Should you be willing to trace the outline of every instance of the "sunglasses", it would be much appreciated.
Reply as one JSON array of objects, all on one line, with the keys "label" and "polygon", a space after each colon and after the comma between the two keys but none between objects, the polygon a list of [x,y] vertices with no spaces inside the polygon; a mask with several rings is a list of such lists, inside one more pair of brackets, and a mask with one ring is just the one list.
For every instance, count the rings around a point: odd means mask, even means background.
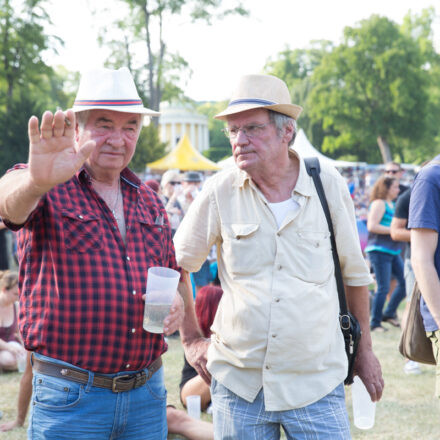
[{"label": "sunglasses", "polygon": [[169,182],[169,183],[174,186],[174,185],[178,185],[181,183],[179,182],[174,182],[173,181]]},{"label": "sunglasses", "polygon": [[402,171],[403,170],[385,170],[385,173],[397,174],[398,173]]}]

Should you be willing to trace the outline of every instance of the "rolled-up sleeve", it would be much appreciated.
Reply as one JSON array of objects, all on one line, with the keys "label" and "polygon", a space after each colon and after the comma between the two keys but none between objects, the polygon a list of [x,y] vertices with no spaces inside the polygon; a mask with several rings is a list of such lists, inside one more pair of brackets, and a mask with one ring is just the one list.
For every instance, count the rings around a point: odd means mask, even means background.
[{"label": "rolled-up sleeve", "polygon": [[176,255],[178,265],[188,272],[195,272],[199,270],[213,246],[220,238],[220,222],[216,204],[214,200],[215,196],[208,181],[201,192],[194,201],[183,219],[174,237],[174,243]]}]

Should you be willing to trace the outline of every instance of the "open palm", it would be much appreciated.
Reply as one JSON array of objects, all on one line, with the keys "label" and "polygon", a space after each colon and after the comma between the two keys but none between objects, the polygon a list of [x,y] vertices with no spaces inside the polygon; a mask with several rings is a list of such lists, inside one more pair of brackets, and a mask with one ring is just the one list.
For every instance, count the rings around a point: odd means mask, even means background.
[{"label": "open palm", "polygon": [[[95,141],[89,141],[80,146],[76,143],[75,136],[75,116],[73,110],[67,110],[66,115],[61,111],[57,111],[54,116],[49,110],[45,112],[42,117],[41,127],[38,126],[38,117],[32,116],[29,121],[28,130],[30,143],[29,156],[29,171],[34,184],[38,188],[45,192],[58,184],[66,181],[72,177],[82,166],[92,151],[95,146]],[[70,122],[70,126],[65,123],[66,116]]]}]

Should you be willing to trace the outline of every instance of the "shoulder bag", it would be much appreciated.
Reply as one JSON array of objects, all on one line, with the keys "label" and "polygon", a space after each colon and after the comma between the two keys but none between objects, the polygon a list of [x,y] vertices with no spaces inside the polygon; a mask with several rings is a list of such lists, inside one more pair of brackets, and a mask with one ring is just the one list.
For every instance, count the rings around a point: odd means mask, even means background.
[{"label": "shoulder bag", "polygon": [[436,364],[430,339],[426,335],[426,334],[420,310],[420,306],[421,292],[416,281],[413,289],[410,303],[406,319],[402,326],[403,327],[399,344],[399,352],[406,358],[418,362],[428,364]]},{"label": "shoulder bag", "polygon": [[345,344],[345,349],[348,361],[348,370],[346,379],[344,380],[344,384],[348,385],[353,383],[353,376],[355,359],[361,337],[361,330],[360,325],[356,318],[349,312],[347,308],[345,291],[336,244],[330,212],[320,176],[320,166],[319,159],[314,157],[304,159],[306,168],[308,173],[313,179],[329,228],[335,271],[335,275],[338,293],[340,310],[339,313],[339,321]]}]

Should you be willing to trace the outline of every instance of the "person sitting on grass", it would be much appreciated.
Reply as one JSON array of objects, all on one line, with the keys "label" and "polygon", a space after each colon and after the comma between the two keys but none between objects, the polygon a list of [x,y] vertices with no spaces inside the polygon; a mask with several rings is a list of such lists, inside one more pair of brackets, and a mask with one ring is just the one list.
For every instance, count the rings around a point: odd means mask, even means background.
[{"label": "person sitting on grass", "polygon": [[26,352],[22,344],[18,329],[18,308],[17,304],[18,298],[18,272],[8,271],[0,271],[0,370],[9,371],[15,371],[18,367],[18,360],[19,356],[24,356]]}]

